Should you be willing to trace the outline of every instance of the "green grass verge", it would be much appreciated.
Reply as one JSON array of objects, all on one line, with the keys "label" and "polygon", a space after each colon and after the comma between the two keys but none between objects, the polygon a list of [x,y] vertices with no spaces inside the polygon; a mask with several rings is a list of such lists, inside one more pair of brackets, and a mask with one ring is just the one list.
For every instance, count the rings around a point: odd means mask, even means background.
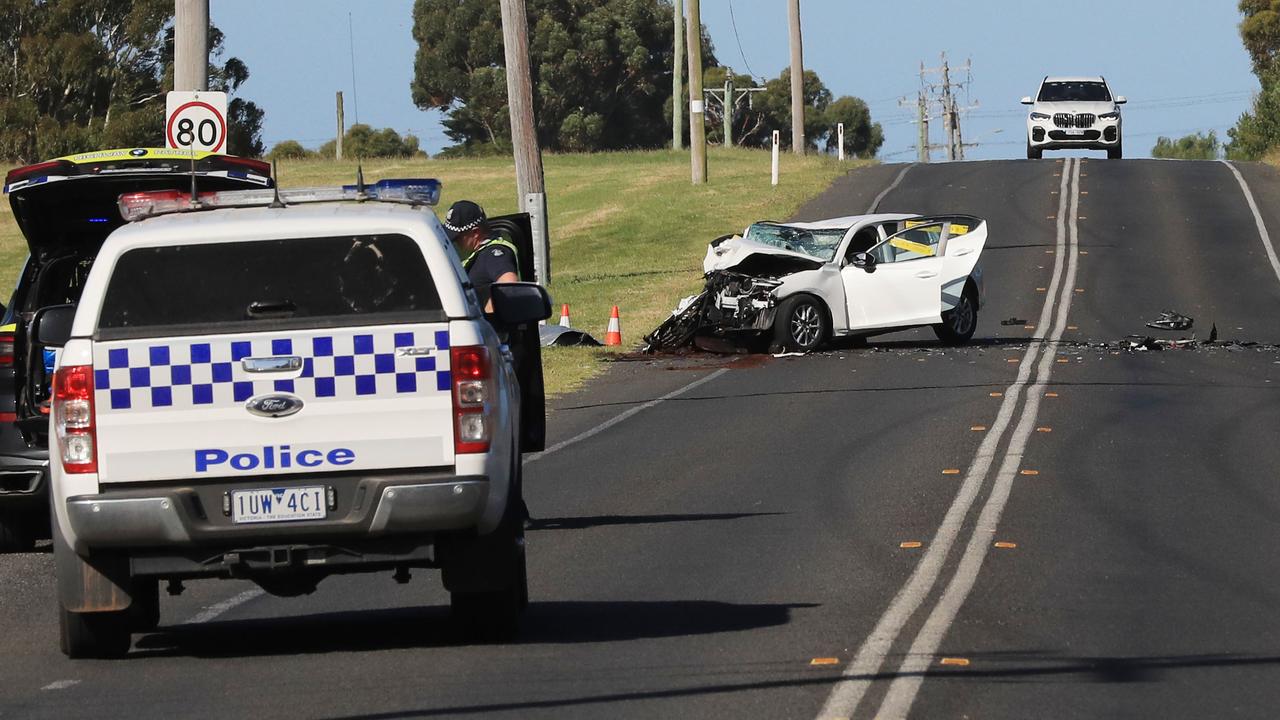
[{"label": "green grass verge", "polygon": [[[612,305],[621,307],[624,349],[631,349],[671,311],[678,299],[700,289],[701,263],[708,241],[724,233],[739,232],[755,219],[784,219],[856,164],[841,164],[829,157],[782,157],[780,186],[770,187],[770,155],[764,151],[713,149],[709,152],[707,185],[691,186],[688,153],[667,151],[545,156],[545,172],[550,226],[552,281],[549,287],[558,313],[560,303],[570,303],[574,326],[603,339]],[[444,160],[364,160],[363,169],[368,182],[388,177],[439,177],[444,183],[443,207],[463,197],[479,202],[493,216],[517,211],[513,165],[508,158]],[[614,349],[553,348],[544,353],[546,385],[553,396],[573,390],[599,371]],[[303,160],[280,163],[280,182],[284,188],[354,182],[356,162]],[[0,282],[11,288],[26,250],[6,201],[0,209]]]}]

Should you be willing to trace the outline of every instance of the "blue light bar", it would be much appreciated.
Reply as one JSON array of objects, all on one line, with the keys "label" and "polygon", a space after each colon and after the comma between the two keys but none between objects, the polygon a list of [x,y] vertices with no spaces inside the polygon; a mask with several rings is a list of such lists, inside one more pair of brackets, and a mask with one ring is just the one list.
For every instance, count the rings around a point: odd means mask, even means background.
[{"label": "blue light bar", "polygon": [[[416,179],[386,179],[364,186],[364,191],[367,198],[373,200],[432,205],[437,205],[441,196],[442,183],[436,179],[418,178]],[[358,192],[357,185],[344,185],[343,190],[347,192]]]}]

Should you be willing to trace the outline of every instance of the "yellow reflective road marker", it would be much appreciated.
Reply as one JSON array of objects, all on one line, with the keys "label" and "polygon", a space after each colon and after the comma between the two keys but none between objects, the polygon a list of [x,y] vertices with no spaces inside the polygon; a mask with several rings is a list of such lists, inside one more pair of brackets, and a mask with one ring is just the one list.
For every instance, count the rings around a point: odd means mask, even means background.
[{"label": "yellow reflective road marker", "polygon": [[1067,329],[1068,330],[1074,331],[1079,329],[1078,326],[1073,325],[1069,325],[1068,324]]},{"label": "yellow reflective road marker", "polygon": [[1087,255],[1089,254],[1088,251],[1084,250],[1079,251],[1080,256],[1081,255]]},{"label": "yellow reflective road marker", "polygon": [[1002,397],[1004,393],[996,391],[998,392],[993,392],[989,393],[989,396],[994,398],[1001,397]]},{"label": "yellow reflective road marker", "polygon": [[947,475],[957,475],[961,473],[960,469],[954,468],[943,469],[942,474]]},{"label": "yellow reflective road marker", "polygon": [[1048,433],[1052,432],[1052,428],[1047,426],[1037,427],[1037,432],[1044,433]]},{"label": "yellow reflective road marker", "polygon": [[983,431],[987,430],[987,426],[983,425],[974,425],[970,427],[970,431]]},{"label": "yellow reflective road marker", "polygon": [[1029,476],[1035,476],[1039,475],[1039,471],[1030,469],[1024,469],[1020,471],[1020,475]]},{"label": "yellow reflective road marker", "polygon": [[1034,330],[1036,326],[1034,325],[1025,325],[1024,328],[1026,330]]},{"label": "yellow reflective road marker", "polygon": [[1006,363],[1015,364],[1020,363],[1020,359],[1016,358],[1008,358]]},{"label": "yellow reflective road marker", "polygon": [[944,657],[939,660],[941,665],[950,666],[969,666],[970,662],[968,658],[948,657]]},{"label": "yellow reflective road marker", "polygon": [[1059,394],[1055,392],[1046,392],[1044,397],[1051,398],[1055,398],[1059,397]]},{"label": "yellow reflective road marker", "polygon": [[995,542],[994,545],[995,548],[1006,549],[1012,549],[1017,547],[1017,543],[1007,542]]},{"label": "yellow reflective road marker", "polygon": [[831,657],[818,657],[811,659],[809,664],[812,666],[818,666],[835,665],[839,664],[839,658]]},{"label": "yellow reflective road marker", "polygon": [[900,543],[900,548],[905,549],[913,549],[922,547],[923,543],[919,541],[905,541]]},{"label": "yellow reflective road marker", "polygon": [[1046,292],[1047,288],[1043,287],[1037,287],[1036,290],[1038,292]]},{"label": "yellow reflective road marker", "polygon": [[1064,364],[1069,362],[1069,360],[1065,358],[1058,358],[1056,362],[1060,364]]},{"label": "yellow reflective road marker", "polygon": [[1086,291],[1082,288],[1076,288],[1075,291],[1077,293],[1083,293]]}]

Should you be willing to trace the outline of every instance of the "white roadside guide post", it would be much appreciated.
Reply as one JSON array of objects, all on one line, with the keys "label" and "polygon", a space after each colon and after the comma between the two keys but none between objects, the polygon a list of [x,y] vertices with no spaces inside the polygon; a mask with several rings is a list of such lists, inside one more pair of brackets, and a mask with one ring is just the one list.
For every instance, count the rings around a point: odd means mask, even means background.
[{"label": "white roadside guide post", "polygon": [[838,161],[843,162],[845,157],[844,148],[844,124],[839,122],[837,127],[838,141]]},{"label": "white roadside guide post", "polygon": [[777,186],[779,182],[779,142],[780,140],[779,131],[774,130],[772,134],[772,185]]},{"label": "white roadside guide post", "polygon": [[227,120],[227,96],[225,92],[198,91],[171,91],[166,95],[165,146],[171,149],[212,152],[225,152],[228,131]]}]

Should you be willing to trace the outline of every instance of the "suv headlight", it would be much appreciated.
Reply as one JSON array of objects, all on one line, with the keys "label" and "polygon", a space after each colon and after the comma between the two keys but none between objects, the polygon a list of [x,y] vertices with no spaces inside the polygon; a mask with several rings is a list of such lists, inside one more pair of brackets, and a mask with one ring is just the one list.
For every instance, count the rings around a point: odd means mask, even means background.
[{"label": "suv headlight", "polygon": [[1036,112],[1032,112],[1030,115],[1030,119],[1035,120],[1047,120],[1052,117],[1048,114]]},{"label": "suv headlight", "polygon": [[1112,120],[1120,118],[1120,114],[1117,110],[1113,112],[1103,113],[1099,115],[1099,118],[1105,120]]}]

